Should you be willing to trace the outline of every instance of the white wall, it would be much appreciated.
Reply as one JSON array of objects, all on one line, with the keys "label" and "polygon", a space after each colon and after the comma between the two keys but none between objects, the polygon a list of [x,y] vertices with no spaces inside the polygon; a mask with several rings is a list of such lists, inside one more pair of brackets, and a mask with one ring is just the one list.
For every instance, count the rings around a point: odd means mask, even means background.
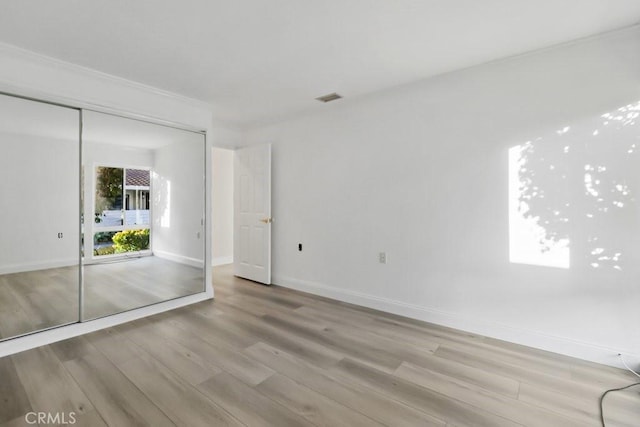
[{"label": "white wall", "polygon": [[234,160],[234,153],[231,149],[213,148],[212,153],[212,172],[213,176],[212,183],[212,211],[213,220],[212,239],[213,244],[212,253],[212,262],[213,266],[233,263],[233,187],[234,173],[233,168]]},{"label": "white wall", "polygon": [[[618,155],[640,141],[640,125],[627,125],[624,131],[607,130],[601,115],[610,112],[620,116],[619,108],[640,101],[640,30],[636,27],[595,39],[460,71],[357,99],[326,104],[326,112],[248,131],[247,144],[273,142],[273,265],[274,283],[613,365],[618,352],[640,355],[640,336],[636,330],[640,322],[640,170]],[[548,230],[570,238],[571,263],[569,269],[509,262],[509,149],[529,141],[540,148],[534,154],[549,153],[548,163],[531,163],[537,174],[532,183],[546,188],[548,199],[535,201],[537,211],[557,211],[570,222],[562,226],[552,220]],[[613,209],[618,183],[628,187],[627,203],[595,226],[584,221],[595,210],[585,182],[585,166],[607,166],[609,173],[600,173],[600,193],[606,197],[604,204]],[[607,255],[623,252],[621,260],[592,267],[593,251],[599,248],[593,236],[607,242]],[[569,176],[562,180],[548,168],[554,164]],[[387,251],[388,264],[378,264],[378,252]],[[572,156],[564,157],[564,145],[572,145]],[[591,133],[598,128],[605,138],[598,141]],[[304,244],[302,253],[297,251],[298,241]],[[615,142],[615,154],[606,154]]]}]

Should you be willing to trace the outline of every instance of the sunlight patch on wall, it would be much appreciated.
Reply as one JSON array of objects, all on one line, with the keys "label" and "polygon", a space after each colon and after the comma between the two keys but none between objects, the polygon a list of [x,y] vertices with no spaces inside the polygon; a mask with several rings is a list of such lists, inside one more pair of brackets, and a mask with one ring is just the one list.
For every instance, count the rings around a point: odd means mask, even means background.
[{"label": "sunlight patch on wall", "polygon": [[546,132],[533,139],[509,148],[509,206],[510,262],[552,267],[569,268],[587,271],[594,270],[625,271],[634,261],[639,259],[640,206],[637,196],[640,179],[639,158],[640,130],[637,125],[640,114],[640,100],[607,113],[581,119]]},{"label": "sunlight patch on wall", "polygon": [[[544,195],[536,187],[532,186],[530,181],[523,180],[523,175],[526,171],[527,157],[527,149],[529,143],[509,148],[509,254],[510,262],[517,263],[550,267],[565,268],[570,268],[570,256],[569,239],[565,238],[557,239],[551,239],[547,237],[547,231],[539,222],[539,218],[530,214],[530,207],[526,200],[525,194],[529,194],[539,200],[544,199]],[[563,133],[570,129],[566,128]]]},{"label": "sunlight patch on wall", "polygon": [[161,212],[159,219],[159,225],[163,228],[171,228],[171,181],[165,179],[155,172],[153,172],[152,175],[155,188],[155,206],[157,206],[158,211]]}]

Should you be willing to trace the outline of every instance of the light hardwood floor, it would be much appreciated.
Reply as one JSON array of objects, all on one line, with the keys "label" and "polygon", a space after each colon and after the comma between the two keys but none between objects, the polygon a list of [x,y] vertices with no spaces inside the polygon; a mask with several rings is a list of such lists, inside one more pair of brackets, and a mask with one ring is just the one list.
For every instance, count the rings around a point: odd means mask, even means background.
[{"label": "light hardwood floor", "polygon": [[[203,270],[152,256],[84,266],[85,296],[84,319],[92,319],[203,291],[204,287]],[[78,321],[78,267],[65,267],[10,274],[0,275],[0,339],[7,338],[35,331]]]},{"label": "light hardwood floor", "polygon": [[[24,417],[29,411],[76,412],[77,425],[122,427],[131,425],[166,426],[377,426],[599,426],[598,396],[606,389],[630,384],[637,378],[624,371],[321,298],[275,286],[267,287],[232,277],[229,267],[215,269],[216,301],[208,301],[0,359],[0,425],[13,426],[25,425]],[[640,387],[606,397],[607,426],[640,426]]]}]

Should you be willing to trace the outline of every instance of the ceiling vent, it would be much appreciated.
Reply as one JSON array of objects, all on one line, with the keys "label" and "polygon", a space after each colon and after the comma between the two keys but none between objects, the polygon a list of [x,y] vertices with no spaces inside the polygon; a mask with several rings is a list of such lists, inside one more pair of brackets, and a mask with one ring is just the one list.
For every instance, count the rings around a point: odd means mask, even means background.
[{"label": "ceiling vent", "polygon": [[326,95],[316,98],[315,99],[324,103],[325,103],[337,100],[342,98],[342,96],[336,93],[333,93]]}]

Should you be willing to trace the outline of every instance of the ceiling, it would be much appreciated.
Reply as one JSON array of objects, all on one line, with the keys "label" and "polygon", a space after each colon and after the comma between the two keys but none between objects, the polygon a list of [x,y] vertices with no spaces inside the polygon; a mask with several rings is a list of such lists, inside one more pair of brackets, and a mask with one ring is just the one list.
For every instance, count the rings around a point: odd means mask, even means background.
[{"label": "ceiling", "polygon": [[213,105],[218,119],[242,127],[251,127],[305,111],[319,110],[331,107],[313,99],[337,91],[348,100],[369,93],[446,72],[635,24],[640,21],[640,0],[331,0],[180,0],[120,0],[98,1],[74,0],[3,0],[0,12],[0,41],[53,57],[208,102]]}]

